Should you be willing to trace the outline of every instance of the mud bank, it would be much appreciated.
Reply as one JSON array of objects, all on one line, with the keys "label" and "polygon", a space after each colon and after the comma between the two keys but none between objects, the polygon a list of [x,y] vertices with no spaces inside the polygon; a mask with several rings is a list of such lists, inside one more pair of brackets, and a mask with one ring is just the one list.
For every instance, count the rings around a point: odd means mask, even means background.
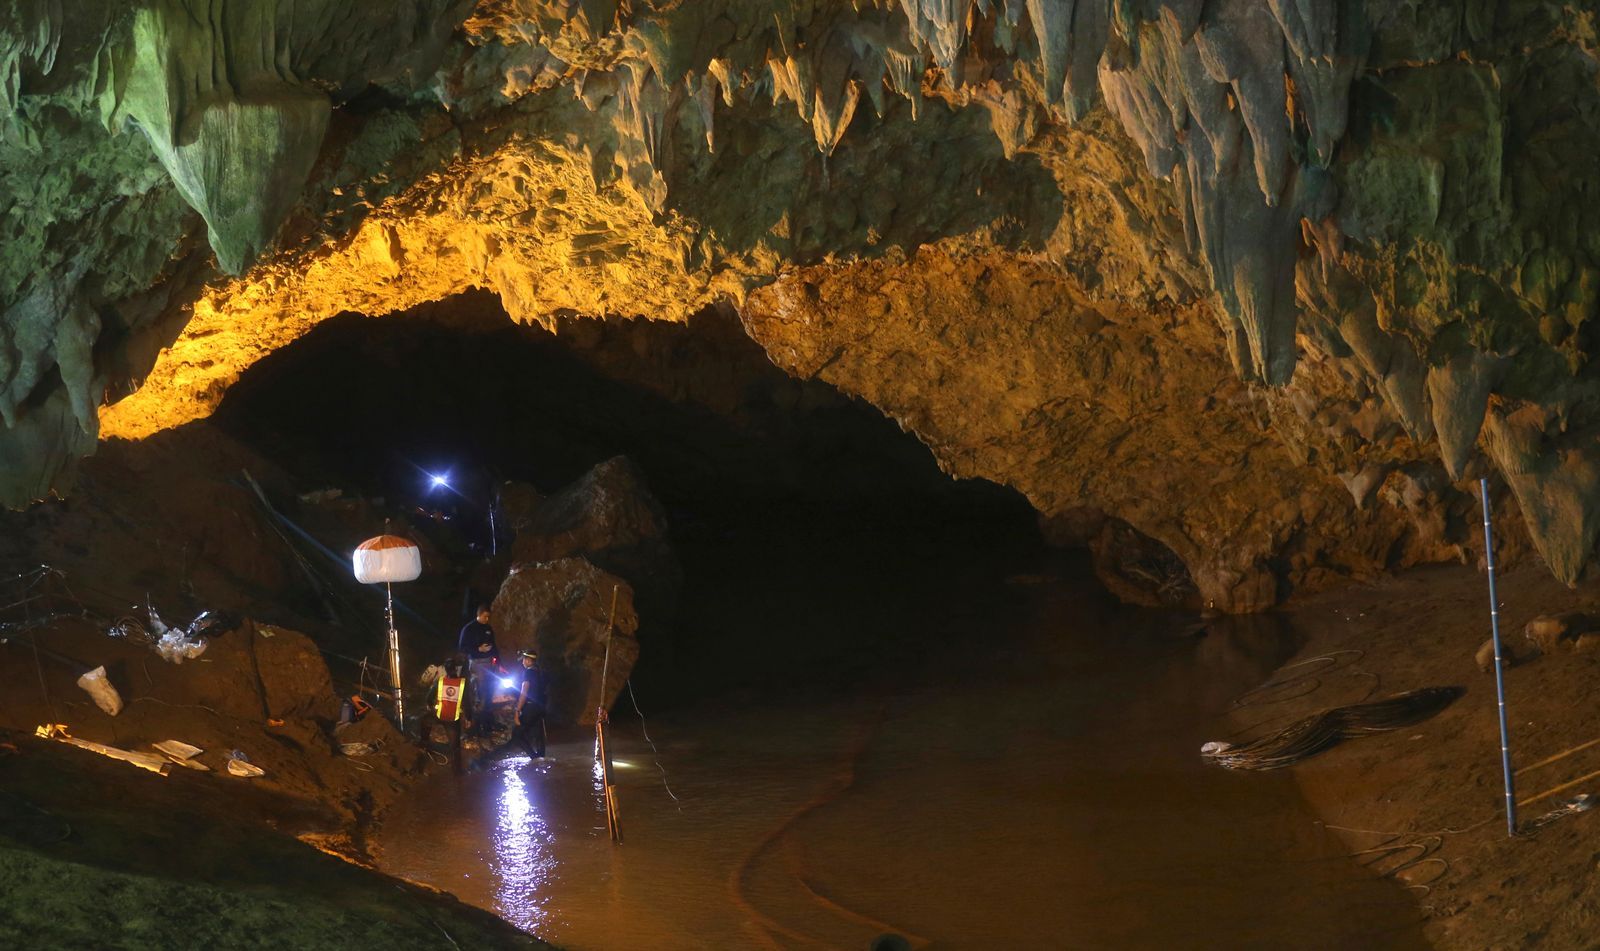
[{"label": "mud bank", "polygon": [[1484,573],[1465,567],[1428,569],[1307,599],[1288,610],[1291,622],[1306,639],[1303,648],[1257,688],[1238,699],[1230,719],[1239,739],[1266,733],[1316,711],[1427,686],[1465,686],[1465,695],[1433,719],[1414,727],[1346,742],[1289,769],[1320,821],[1345,842],[1361,862],[1409,887],[1425,916],[1425,935],[1437,948],[1592,948],[1600,921],[1600,890],[1592,876],[1600,856],[1593,839],[1600,817],[1590,812],[1565,815],[1539,827],[1540,820],[1580,793],[1600,792],[1600,743],[1544,763],[1599,736],[1592,712],[1593,686],[1600,675],[1600,652],[1561,645],[1543,655],[1522,634],[1526,622],[1538,615],[1594,607],[1600,600],[1594,584],[1569,591],[1534,564],[1501,575],[1499,586],[1503,634],[1520,661],[1505,674],[1521,832],[1516,839],[1506,835],[1494,678],[1477,667],[1473,654],[1489,635],[1488,598]]},{"label": "mud bank", "polygon": [[[336,730],[339,702],[327,667],[312,639],[287,628],[249,621],[210,638],[203,655],[174,665],[132,638],[111,638],[98,624],[63,618],[0,643],[0,667],[9,685],[0,700],[0,936],[31,939],[44,947],[327,947],[372,941],[403,948],[544,946],[510,925],[437,892],[382,875],[367,862],[365,840],[378,815],[438,764],[375,713]],[[164,776],[31,734],[40,723],[61,723],[77,738],[145,754],[165,739],[200,747],[194,770],[171,763]],[[125,705],[115,717],[106,715],[75,682],[89,665],[102,665]],[[237,750],[265,774],[255,777],[232,776],[226,768]]]},{"label": "mud bank", "polygon": [[496,947],[549,948],[496,917],[463,904],[447,894],[398,880],[295,840],[340,828],[333,811],[262,788],[225,787],[225,780],[186,770],[166,778],[48,741],[11,736],[16,751],[0,754],[0,935],[38,947],[165,948]]}]

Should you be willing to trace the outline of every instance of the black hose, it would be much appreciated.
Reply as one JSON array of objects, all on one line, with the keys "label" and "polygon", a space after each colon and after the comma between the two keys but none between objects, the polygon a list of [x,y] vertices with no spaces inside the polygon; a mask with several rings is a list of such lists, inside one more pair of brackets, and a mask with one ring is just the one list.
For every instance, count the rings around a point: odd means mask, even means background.
[{"label": "black hose", "polygon": [[1345,739],[1403,728],[1427,720],[1441,711],[1464,693],[1464,688],[1452,686],[1422,688],[1379,701],[1332,708],[1301,719],[1274,733],[1244,744],[1209,743],[1203,748],[1204,756],[1218,764],[1231,769],[1268,770],[1289,766],[1332,747]]}]

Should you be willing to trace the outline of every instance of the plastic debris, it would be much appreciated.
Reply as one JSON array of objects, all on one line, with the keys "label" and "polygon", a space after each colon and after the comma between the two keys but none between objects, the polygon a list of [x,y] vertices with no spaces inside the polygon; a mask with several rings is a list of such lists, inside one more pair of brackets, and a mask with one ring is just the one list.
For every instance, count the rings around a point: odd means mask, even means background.
[{"label": "plastic debris", "polygon": [[352,695],[341,707],[341,722],[358,722],[372,709],[371,705],[358,695]]},{"label": "plastic debris", "polygon": [[183,767],[199,771],[210,771],[210,768],[199,762],[194,758],[204,751],[198,748],[178,740],[168,740],[153,744],[154,748],[165,755],[174,763]]},{"label": "plastic debris", "polygon": [[1519,834],[1531,834],[1564,817],[1590,811],[1598,801],[1596,795],[1585,793],[1568,800],[1561,806],[1521,825]]},{"label": "plastic debris", "polygon": [[153,754],[136,752],[70,737],[65,724],[46,724],[36,728],[35,734],[42,738],[50,739],[126,762],[143,769],[165,776],[170,771],[170,764],[165,757]]},{"label": "plastic debris", "polygon": [[263,769],[249,762],[248,758],[245,753],[236,749],[230,752],[227,764],[227,771],[234,776],[250,778],[260,777],[265,774]]},{"label": "plastic debris", "polygon": [[195,659],[205,652],[208,643],[203,640],[191,639],[179,631],[170,631],[158,640],[155,646],[157,652],[163,659],[179,665],[185,659]]},{"label": "plastic debris", "polygon": [[373,743],[361,742],[363,743],[346,743],[340,744],[341,753],[346,756],[357,756],[370,755],[378,751],[378,746]]},{"label": "plastic debris", "polygon": [[168,626],[153,606],[147,603],[144,610],[149,621],[143,622],[132,616],[120,618],[106,630],[109,636],[136,641],[150,646],[164,659],[175,664],[198,658],[205,650],[208,643],[207,637],[221,634],[236,627],[238,622],[230,615],[207,610],[200,613],[185,626]]},{"label": "plastic debris", "polygon": [[200,754],[203,750],[181,741],[173,740],[167,740],[153,745],[156,749],[176,759],[191,759]]},{"label": "plastic debris", "polygon": [[96,705],[109,716],[117,716],[123,708],[123,702],[117,689],[107,680],[105,666],[99,666],[82,675],[77,681],[77,685],[90,694]]}]

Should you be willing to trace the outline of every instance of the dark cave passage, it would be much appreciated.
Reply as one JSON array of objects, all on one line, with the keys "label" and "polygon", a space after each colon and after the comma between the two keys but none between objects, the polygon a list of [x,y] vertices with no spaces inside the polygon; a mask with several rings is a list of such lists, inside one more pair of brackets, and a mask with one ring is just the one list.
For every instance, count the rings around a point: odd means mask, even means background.
[{"label": "dark cave passage", "polygon": [[[646,617],[637,679],[657,701],[686,701],[740,689],[848,689],[942,628],[923,590],[932,577],[958,577],[987,589],[1047,557],[1032,508],[1014,491],[979,480],[957,481],[940,472],[928,449],[875,409],[820,382],[795,380],[773,366],[728,311],[708,310],[685,326],[636,320],[570,319],[555,332],[512,324],[494,296],[482,292],[427,305],[411,313],[375,319],[350,314],[323,324],[300,341],[259,361],[229,392],[213,421],[217,426],[276,461],[308,491],[325,485],[383,499],[385,511],[410,514],[412,527],[432,532],[426,512],[446,511],[471,546],[454,547],[459,584],[472,584],[467,564],[487,554],[486,500],[504,479],[530,483],[542,493],[553,493],[616,454],[632,459],[665,509],[683,573],[683,591],[669,617]],[[465,619],[446,612],[486,593],[440,593],[430,618],[441,632]],[[451,492],[430,485],[430,475],[450,473]],[[1087,564],[1073,557],[1068,570],[1086,576]]]},{"label": "dark cave passage", "polygon": [[376,320],[350,314],[323,323],[301,340],[260,360],[230,389],[214,418],[219,426],[265,451],[299,474],[401,499],[426,497],[428,473],[453,471],[474,488],[492,478],[519,479],[548,492],[615,454],[632,457],[666,507],[687,517],[717,519],[745,507],[880,513],[891,518],[984,518],[1004,535],[1026,536],[1033,513],[1017,493],[979,480],[955,481],[941,473],[927,448],[873,408],[818,381],[796,380],[774,367],[728,311],[708,309],[685,326],[637,320],[572,318],[561,322],[559,333],[513,324],[493,295],[480,291]]}]

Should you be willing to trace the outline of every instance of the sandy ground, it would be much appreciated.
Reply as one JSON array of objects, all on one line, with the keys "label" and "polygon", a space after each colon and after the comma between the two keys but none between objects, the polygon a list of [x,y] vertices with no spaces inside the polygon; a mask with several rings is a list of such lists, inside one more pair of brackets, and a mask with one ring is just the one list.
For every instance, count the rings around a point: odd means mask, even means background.
[{"label": "sandy ground", "polygon": [[[1488,598],[1484,573],[1464,567],[1423,569],[1367,585],[1322,594],[1297,603],[1287,613],[1307,644],[1258,689],[1240,698],[1231,719],[1241,732],[1230,739],[1248,739],[1316,711],[1427,686],[1465,686],[1466,694],[1435,718],[1412,728],[1352,740],[1290,769],[1313,808],[1364,864],[1411,887],[1422,909],[1429,941],[1445,949],[1528,948],[1572,949],[1600,947],[1600,888],[1590,876],[1600,865],[1600,811],[1561,816],[1536,829],[1530,827],[1579,793],[1600,791],[1600,742],[1543,765],[1541,761],[1600,737],[1592,693],[1600,675],[1600,650],[1577,650],[1564,644],[1543,656],[1522,635],[1525,623],[1538,615],[1600,605],[1600,586],[1567,590],[1534,562],[1500,576],[1502,632],[1521,660],[1505,674],[1522,833],[1514,839],[1507,836],[1494,678],[1477,667],[1472,656],[1489,635]],[[1541,795],[1581,778],[1565,791]]]}]

